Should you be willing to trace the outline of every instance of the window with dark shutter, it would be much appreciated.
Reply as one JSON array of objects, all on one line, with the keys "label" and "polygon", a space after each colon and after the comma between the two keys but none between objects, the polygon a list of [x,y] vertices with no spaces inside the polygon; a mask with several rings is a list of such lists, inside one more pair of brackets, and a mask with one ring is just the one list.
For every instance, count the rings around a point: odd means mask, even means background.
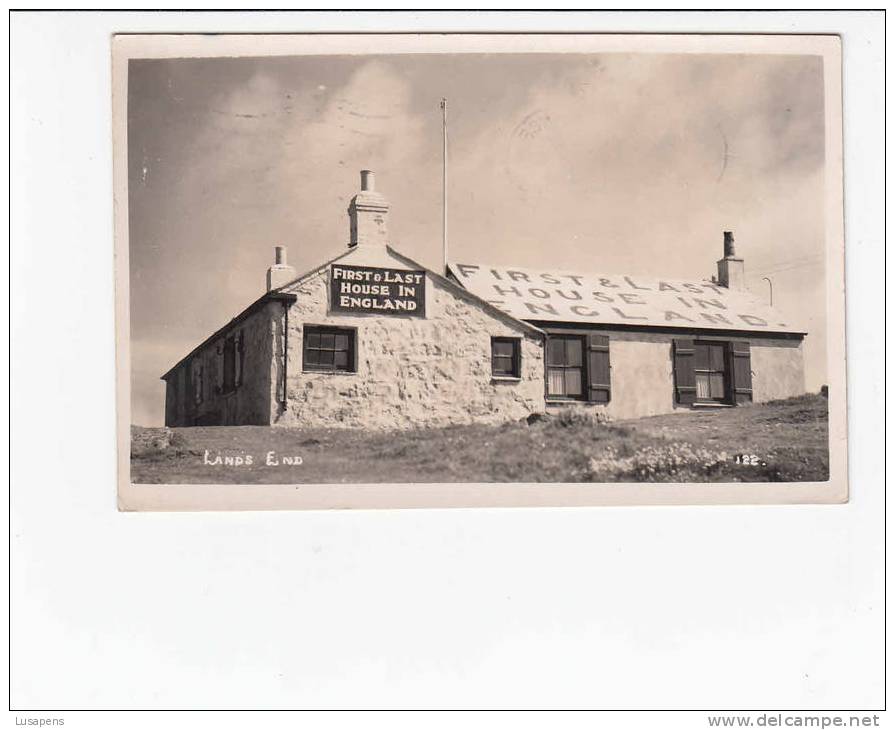
[{"label": "window with dark shutter", "polygon": [[704,342],[696,341],[694,345],[694,351],[693,360],[697,402],[728,402],[727,351],[727,343],[714,341]]},{"label": "window with dark shutter", "polygon": [[307,371],[340,372],[356,372],[355,346],[356,342],[356,331],[352,329],[342,328],[311,326],[305,326],[303,330],[303,368]]},{"label": "window with dark shutter", "polygon": [[692,405],[696,399],[696,387],[694,361],[694,341],[689,339],[675,339],[673,343],[674,354],[673,358],[674,366],[674,379],[676,399],[679,404],[686,405]]},{"label": "window with dark shutter", "polygon": [[751,361],[751,350],[749,341],[732,341],[731,346],[731,355],[730,359],[732,371],[733,391],[733,400],[737,405],[753,401]]},{"label": "window with dark shutter", "polygon": [[674,339],[674,371],[676,398],[679,404],[741,404],[752,401],[752,388],[750,343],[741,341],[694,340]]},{"label": "window with dark shutter", "polygon": [[238,387],[243,383],[244,379],[245,354],[244,341],[244,333],[241,329],[236,336],[235,371],[235,385]]},{"label": "window with dark shutter", "polygon": [[204,398],[204,372],[203,365],[199,364],[194,366],[192,371],[193,379],[194,402],[197,406],[202,403]]},{"label": "window with dark shutter", "polygon": [[589,334],[588,339],[588,400],[593,403],[609,403],[611,398],[611,374],[609,336],[597,334]]},{"label": "window with dark shutter", "polygon": [[235,390],[237,382],[236,379],[237,357],[236,339],[235,336],[230,336],[225,339],[223,346],[223,375],[222,392],[226,393]]},{"label": "window with dark shutter", "polygon": [[584,366],[584,337],[580,336],[549,335],[547,342],[547,394],[549,398],[558,399],[584,400],[588,397],[585,391]]},{"label": "window with dark shutter", "polygon": [[223,342],[219,341],[216,346],[216,356],[214,363],[215,393],[218,394],[222,393],[224,388],[224,380],[223,376],[224,370],[224,349]]},{"label": "window with dark shutter", "polygon": [[496,378],[521,378],[520,355],[520,342],[519,338],[491,337],[491,360],[492,376]]}]

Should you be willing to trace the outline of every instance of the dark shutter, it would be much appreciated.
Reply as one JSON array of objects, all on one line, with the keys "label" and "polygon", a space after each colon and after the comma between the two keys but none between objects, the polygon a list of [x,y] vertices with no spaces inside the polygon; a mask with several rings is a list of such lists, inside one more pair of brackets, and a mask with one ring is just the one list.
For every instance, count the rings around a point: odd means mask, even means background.
[{"label": "dark shutter", "polygon": [[607,335],[588,334],[588,401],[594,403],[608,403],[611,398],[610,357],[609,339]]},{"label": "dark shutter", "polygon": [[224,347],[222,342],[219,342],[216,347],[216,352],[217,356],[215,362],[216,367],[215,372],[215,392],[220,395],[223,391],[224,385]]},{"label": "dark shutter", "polygon": [[223,348],[222,379],[223,379],[222,392],[227,393],[232,391],[235,387],[236,377],[235,371],[236,363],[235,339],[229,336],[224,342]]},{"label": "dark shutter", "polygon": [[193,412],[195,404],[195,400],[193,396],[194,392],[194,367],[191,360],[186,367],[186,377],[185,375],[186,385],[185,401],[184,403],[186,413],[190,414]]},{"label": "dark shutter", "polygon": [[204,399],[204,366],[200,364],[196,367],[194,375],[195,379],[194,387],[195,401],[197,405],[202,403]]},{"label": "dark shutter", "polygon": [[240,330],[236,337],[236,360],[235,385],[239,386],[243,383],[244,375],[244,332]]},{"label": "dark shutter", "polygon": [[694,365],[694,357],[695,349],[693,339],[674,339],[674,377],[676,400],[680,405],[692,405],[696,398],[696,387]]},{"label": "dark shutter", "polygon": [[731,358],[733,393],[733,400],[735,404],[751,403],[753,399],[752,384],[751,357],[750,343],[746,341],[732,341],[731,346]]}]

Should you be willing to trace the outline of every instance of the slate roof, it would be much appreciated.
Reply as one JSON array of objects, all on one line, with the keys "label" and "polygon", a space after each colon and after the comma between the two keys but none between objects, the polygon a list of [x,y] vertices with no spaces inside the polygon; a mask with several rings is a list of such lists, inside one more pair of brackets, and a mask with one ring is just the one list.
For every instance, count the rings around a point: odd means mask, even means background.
[{"label": "slate roof", "polygon": [[[326,271],[331,264],[353,258],[363,258],[362,247],[352,247],[284,284],[264,294],[221,327],[202,341],[160,377],[165,381],[180,366],[198,352],[269,301],[294,301],[296,292],[302,283],[312,277]],[[544,332],[529,322],[516,317],[482,299],[450,278],[440,275],[389,246],[385,246],[384,251],[395,260],[411,268],[425,271],[427,275],[457,296],[483,307],[490,315],[543,338]]]},{"label": "slate roof", "polygon": [[690,280],[658,279],[630,275],[578,273],[549,270],[539,271],[514,267],[451,263],[447,266],[451,276],[466,289],[516,318],[531,321],[633,326],[651,328],[672,328],[796,334],[805,335],[806,331],[751,292],[730,290],[715,282],[695,278]]}]

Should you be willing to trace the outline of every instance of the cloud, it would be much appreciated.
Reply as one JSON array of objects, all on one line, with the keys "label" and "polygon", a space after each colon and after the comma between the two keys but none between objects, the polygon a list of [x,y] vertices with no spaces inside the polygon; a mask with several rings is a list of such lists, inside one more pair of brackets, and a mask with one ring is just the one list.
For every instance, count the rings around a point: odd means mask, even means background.
[{"label": "cloud", "polygon": [[[197,144],[193,149],[189,175],[182,183],[183,195],[190,196],[197,188],[214,190],[217,204],[224,203],[232,214],[221,218],[218,232],[232,239],[238,236],[247,242],[236,250],[248,255],[228,263],[228,268],[257,265],[257,242],[294,244],[300,257],[310,244],[316,247],[315,261],[322,247],[344,245],[347,228],[346,206],[357,185],[358,171],[363,168],[386,171],[411,170],[419,153],[421,125],[409,110],[411,92],[406,80],[386,63],[373,60],[358,67],[342,85],[331,87],[319,84],[296,91],[281,78],[276,80],[262,72],[215,104],[215,114],[209,118]],[[220,213],[212,204],[204,212],[211,218]],[[232,211],[243,212],[235,221]]]},{"label": "cloud", "polygon": [[[454,164],[455,180],[475,181],[474,214],[465,218],[492,229],[494,238],[514,229],[525,231],[532,245],[542,245],[559,235],[571,235],[600,248],[607,265],[638,266],[624,251],[635,247],[644,266],[671,240],[694,235],[710,208],[744,219],[760,215],[767,200],[779,198],[788,186],[800,186],[823,162],[822,108],[816,109],[817,83],[791,95],[779,89],[799,88],[805,74],[792,71],[793,63],[767,61],[760,66],[737,59],[667,57],[644,55],[601,58],[601,64],[571,70],[563,83],[543,83],[529,89],[513,119],[496,118],[479,132],[476,142],[464,145]],[[567,250],[570,264],[581,253],[571,246]]]},{"label": "cloud", "polygon": [[[724,230],[734,229],[740,251],[761,287],[760,269],[774,269],[776,299],[795,316],[824,311],[824,287],[812,286],[820,272],[785,266],[822,250],[823,120],[822,65],[812,57],[611,54],[538,58],[425,57],[245,59],[151,62],[135,80],[131,137],[139,163],[149,162],[148,180],[140,181],[140,168],[132,170],[131,213],[133,332],[142,349],[134,396],[159,404],[157,377],[172,364],[174,342],[180,357],[260,294],[274,245],[287,245],[292,265],[305,270],[343,249],[348,235],[346,209],[363,167],[377,171],[378,189],[392,201],[390,229],[395,246],[431,267],[439,266],[441,231],[441,117],[436,102],[450,88],[449,173],[450,242],[453,258],[533,267],[691,276],[712,274]],[[812,336],[810,372],[825,377],[823,340]]]}]

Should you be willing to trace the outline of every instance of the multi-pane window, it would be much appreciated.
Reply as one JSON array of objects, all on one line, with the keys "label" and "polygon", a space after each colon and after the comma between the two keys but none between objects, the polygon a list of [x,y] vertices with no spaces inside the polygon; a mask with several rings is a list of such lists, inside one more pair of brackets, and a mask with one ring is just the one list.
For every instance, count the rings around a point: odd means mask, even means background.
[{"label": "multi-pane window", "polygon": [[350,329],[327,327],[305,326],[304,330],[303,343],[303,366],[305,370],[337,372],[355,372],[355,330]]},{"label": "multi-pane window", "polygon": [[674,378],[676,402],[681,405],[717,404],[734,405],[748,403],[753,400],[752,381],[751,348],[749,340],[736,339],[730,341],[704,340],[700,341],[687,338],[675,338],[673,345]]},{"label": "multi-pane window", "polygon": [[694,369],[697,401],[706,401],[723,402],[728,398],[727,375],[727,351],[726,344],[722,342],[695,342],[694,347]]},{"label": "multi-pane window", "polygon": [[520,378],[520,340],[516,338],[491,337],[491,351],[492,377]]},{"label": "multi-pane window", "polygon": [[547,342],[547,389],[548,397],[575,399],[584,399],[584,378],[583,337],[577,336],[563,336],[551,335]]}]

